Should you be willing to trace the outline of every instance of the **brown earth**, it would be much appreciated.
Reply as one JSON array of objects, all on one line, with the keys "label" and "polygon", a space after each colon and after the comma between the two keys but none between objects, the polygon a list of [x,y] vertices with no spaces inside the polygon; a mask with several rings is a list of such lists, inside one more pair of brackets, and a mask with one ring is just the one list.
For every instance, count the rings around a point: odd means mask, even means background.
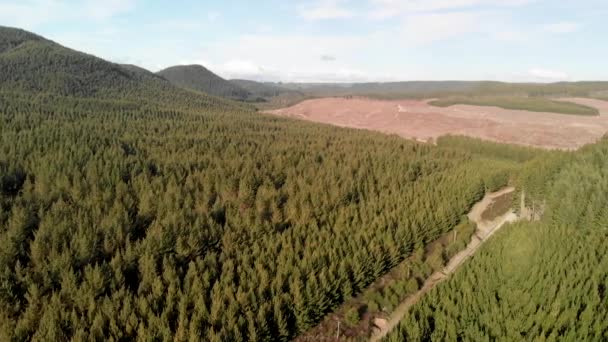
[{"label": "brown earth", "polygon": [[[431,106],[428,100],[379,100],[363,98],[324,98],[304,101],[291,107],[270,111],[271,114],[346,127],[373,130],[427,142],[444,135],[462,135],[500,142],[554,149],[576,149],[586,144],[595,142],[608,131],[608,115],[592,116],[581,116],[507,109],[467,105],[456,105],[445,108]],[[597,108],[601,114],[608,114],[608,102],[599,100],[575,98],[564,100],[583,104]]]}]

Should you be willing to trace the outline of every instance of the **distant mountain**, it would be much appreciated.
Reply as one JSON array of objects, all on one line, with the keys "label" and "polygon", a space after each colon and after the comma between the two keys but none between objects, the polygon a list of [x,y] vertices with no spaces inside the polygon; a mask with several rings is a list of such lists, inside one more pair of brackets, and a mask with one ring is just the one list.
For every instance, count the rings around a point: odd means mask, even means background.
[{"label": "distant mountain", "polygon": [[162,77],[144,68],[131,64],[120,64],[121,67],[127,70],[141,75],[145,75],[159,78],[163,78]]},{"label": "distant mountain", "polygon": [[440,98],[448,96],[477,96],[481,95],[490,96],[552,96],[557,97],[580,96],[597,96],[608,90],[608,82],[569,82],[547,83],[508,83],[493,81],[406,81],[402,82],[370,83],[283,83],[279,85],[283,88],[300,91],[310,96],[316,97],[337,96],[367,96],[383,98]]},{"label": "distant mountain", "polygon": [[37,35],[20,29],[5,27],[0,27],[0,92],[17,93],[38,93],[64,96],[136,101],[140,103],[148,102],[165,106],[174,105],[191,108],[206,108],[210,106],[238,106],[221,99],[190,91],[175,86],[165,79],[146,70],[135,66],[115,64],[94,56],[67,48]]},{"label": "distant mountain", "polygon": [[200,65],[183,65],[170,67],[159,72],[157,74],[161,76],[178,86],[189,89],[198,91],[212,95],[239,100],[246,100],[250,97],[250,93],[245,89],[220,77],[204,67]]},{"label": "distant mountain", "polygon": [[279,96],[284,94],[291,93],[299,93],[298,91],[290,89],[285,88],[275,83],[265,83],[248,80],[234,79],[229,81],[230,82],[246,90],[250,93],[250,97],[255,98],[270,98]]}]

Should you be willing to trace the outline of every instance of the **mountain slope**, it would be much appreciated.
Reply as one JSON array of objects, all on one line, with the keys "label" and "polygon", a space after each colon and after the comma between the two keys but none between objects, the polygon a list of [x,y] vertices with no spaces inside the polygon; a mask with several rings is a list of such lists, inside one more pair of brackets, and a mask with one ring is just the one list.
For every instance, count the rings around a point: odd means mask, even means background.
[{"label": "mountain slope", "polygon": [[94,56],[67,48],[37,35],[19,29],[0,27],[0,92],[13,93],[47,94],[72,97],[135,101],[139,103],[151,103],[168,107],[207,108],[211,106],[239,106],[221,99],[189,91],[175,86],[165,79],[142,69],[136,69],[109,62]]},{"label": "mountain slope", "polygon": [[241,87],[222,78],[200,65],[183,65],[170,67],[160,71],[157,74],[165,78],[175,85],[185,88],[198,91],[212,95],[239,100],[246,100],[249,96],[249,92]]},{"label": "mountain slope", "polygon": [[35,34],[28,32],[24,30],[6,27],[0,26],[0,53],[3,53],[24,43],[28,41],[46,41],[45,39]]},{"label": "mountain slope", "polygon": [[230,82],[246,90],[250,93],[252,98],[269,98],[278,96],[289,93],[296,93],[301,94],[300,92],[282,87],[273,83],[264,83],[255,81],[239,79],[231,79]]},{"label": "mountain slope", "polygon": [[145,75],[153,77],[162,79],[162,77],[146,69],[133,64],[119,64],[122,68],[134,73],[141,75]]}]

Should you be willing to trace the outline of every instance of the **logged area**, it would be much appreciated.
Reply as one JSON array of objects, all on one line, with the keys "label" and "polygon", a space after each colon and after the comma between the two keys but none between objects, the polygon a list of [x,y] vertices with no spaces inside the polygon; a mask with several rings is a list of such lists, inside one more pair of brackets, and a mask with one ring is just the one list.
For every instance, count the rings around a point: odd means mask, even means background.
[{"label": "logged area", "polygon": [[[347,127],[374,130],[407,138],[428,141],[446,135],[462,135],[500,142],[554,149],[576,149],[586,144],[595,142],[608,132],[608,116],[594,116],[566,115],[547,112],[537,112],[468,105],[456,105],[444,108],[432,106],[427,101],[417,100],[404,100],[386,101],[362,98],[325,98],[305,101],[291,107],[269,112],[277,115]],[[597,106],[601,112],[605,110],[607,102],[599,100],[592,100],[586,105]]]}]

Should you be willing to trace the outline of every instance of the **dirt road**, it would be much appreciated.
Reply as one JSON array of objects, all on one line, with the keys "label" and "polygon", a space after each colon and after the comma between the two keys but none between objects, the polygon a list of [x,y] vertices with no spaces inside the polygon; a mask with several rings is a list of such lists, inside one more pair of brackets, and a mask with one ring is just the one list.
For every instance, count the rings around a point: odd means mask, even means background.
[{"label": "dirt road", "polygon": [[474,254],[485,241],[508,222],[513,222],[518,219],[517,215],[512,211],[508,212],[492,221],[483,221],[481,215],[485,211],[495,198],[514,191],[514,188],[509,187],[496,192],[487,194],[482,201],[478,202],[472,209],[468,216],[470,220],[474,221],[477,225],[477,229],[466,249],[460,252],[451,259],[443,270],[434,273],[427,279],[420,290],[407,298],[394,310],[385,326],[381,330],[371,337],[370,341],[379,341],[389,333],[402,319],[411,307],[415,304],[429,291],[441,282],[447,279],[449,275],[455,272],[467,258]]}]

